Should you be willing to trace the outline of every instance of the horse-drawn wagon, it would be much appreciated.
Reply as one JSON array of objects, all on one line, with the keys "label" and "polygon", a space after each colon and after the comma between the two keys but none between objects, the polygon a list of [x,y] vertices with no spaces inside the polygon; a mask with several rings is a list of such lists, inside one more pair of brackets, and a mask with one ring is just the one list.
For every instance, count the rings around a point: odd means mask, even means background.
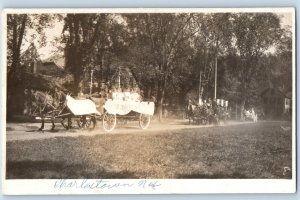
[{"label": "horse-drawn wagon", "polygon": [[48,93],[38,91],[35,94],[35,99],[33,109],[31,116],[35,117],[35,119],[41,120],[41,126],[39,129],[41,132],[44,128],[44,124],[49,121],[53,124],[51,130],[54,130],[55,126],[55,122],[60,122],[63,127],[67,129],[71,128],[74,121],[76,122],[79,128],[94,128],[96,124],[96,116],[101,114],[97,110],[94,102],[88,99],[81,100],[77,100],[73,98],[69,95],[62,95],[61,97],[66,100],[61,101],[62,98],[56,99]]},{"label": "horse-drawn wagon", "polygon": [[189,120],[189,124],[193,123],[194,124],[200,124],[204,125],[211,124],[220,124],[220,121],[221,122],[225,123],[229,118],[229,113],[227,110],[227,106],[221,101],[219,101],[208,103],[205,102],[200,105],[198,104],[194,104],[190,101],[186,109],[186,115]]},{"label": "horse-drawn wagon", "polygon": [[138,120],[141,129],[147,129],[151,121],[151,117],[154,113],[154,102],[146,101],[141,101],[141,96],[135,89],[131,88],[131,91],[122,91],[120,81],[120,69],[118,75],[118,86],[114,88],[106,98],[100,98],[89,96],[88,98],[79,100],[73,98],[69,95],[57,95],[60,96],[64,96],[64,101],[59,100],[58,106],[53,105],[55,100],[51,95],[45,94],[37,107],[38,113],[37,118],[41,119],[42,124],[39,130],[44,130],[44,122],[50,120],[52,123],[52,130],[55,126],[57,120],[67,129],[71,128],[72,124],[72,121],[76,121],[79,128],[87,128],[92,129],[95,127],[97,120],[103,122],[103,129],[107,132],[114,130],[118,121],[125,123],[129,120]]}]

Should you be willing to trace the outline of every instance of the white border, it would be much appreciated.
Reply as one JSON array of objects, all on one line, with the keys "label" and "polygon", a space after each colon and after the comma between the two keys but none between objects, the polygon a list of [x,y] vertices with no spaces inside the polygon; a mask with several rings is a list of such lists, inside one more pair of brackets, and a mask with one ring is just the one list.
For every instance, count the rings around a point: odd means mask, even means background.
[{"label": "white border", "polygon": [[[5,180],[6,160],[6,134],[2,134],[2,182],[4,194],[13,194],[17,195],[28,194],[180,194],[217,193],[296,193],[296,187],[296,123],[295,119],[296,115],[296,98],[295,49],[295,8],[290,8],[284,7],[282,8],[121,8],[81,9],[44,9],[40,8],[30,9],[4,9],[2,13],[2,31],[3,35],[2,40],[2,67],[2,100],[3,104],[2,121],[2,133],[6,133],[6,66],[6,15],[10,13],[100,13],[172,13],[177,12],[186,13],[195,12],[193,13],[202,12],[212,13],[219,12],[231,12],[235,13],[240,12],[275,12],[279,13],[288,12],[292,12],[293,24],[292,28],[293,40],[293,107],[292,126],[293,132],[292,141],[293,145],[292,150],[292,166],[293,174],[292,179],[202,179],[148,179],[147,183],[156,181],[162,185],[154,189],[150,187],[143,188],[139,186],[139,179],[106,179],[111,184],[131,184],[134,186],[128,187],[121,187],[109,189],[89,189],[65,187],[61,189],[54,188],[55,183],[55,179],[15,180]],[[68,181],[80,183],[85,180],[79,179],[67,180]],[[89,179],[92,183],[98,180]]]},{"label": "white border", "polygon": [[282,13],[287,12],[291,12],[295,13],[295,8],[289,7],[275,7],[273,8],[27,8],[17,9],[9,8],[3,9],[3,14],[15,13],[18,14],[26,13],[30,14],[37,13],[174,13],[178,12],[183,13],[202,13],[200,12],[209,13],[214,13],[218,12],[223,13],[227,12],[238,13],[243,13],[247,12],[251,13],[268,12],[277,12]]}]

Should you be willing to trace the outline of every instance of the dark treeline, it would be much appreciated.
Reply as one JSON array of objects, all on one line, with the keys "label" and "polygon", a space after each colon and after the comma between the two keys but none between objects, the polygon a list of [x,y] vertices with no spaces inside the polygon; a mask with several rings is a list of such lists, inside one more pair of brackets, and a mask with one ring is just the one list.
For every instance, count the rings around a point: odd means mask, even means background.
[{"label": "dark treeline", "polygon": [[54,14],[42,15],[8,15],[7,21],[8,65],[8,82],[19,78],[15,74],[22,69],[20,62],[21,50],[21,45],[28,30],[35,28],[41,37],[39,41],[41,46],[45,45],[45,28],[53,25],[53,20],[64,24],[61,36],[56,41],[59,51],[63,52],[65,59],[65,70],[73,76],[70,92],[77,94],[81,86],[87,83],[90,77],[91,70],[95,70],[95,81],[101,83],[110,81],[112,75],[119,66],[130,68],[139,86],[144,92],[145,98],[156,97],[157,114],[161,117],[164,103],[172,103],[179,107],[183,106],[187,98],[214,98],[214,86],[215,68],[217,64],[217,98],[222,98],[239,105],[243,108],[250,105],[259,106],[259,94],[266,87],[278,87],[285,91],[292,91],[292,36],[289,30],[283,29],[280,24],[280,19],[278,15],[271,13],[183,13],[167,14],[74,14],[58,15]]}]

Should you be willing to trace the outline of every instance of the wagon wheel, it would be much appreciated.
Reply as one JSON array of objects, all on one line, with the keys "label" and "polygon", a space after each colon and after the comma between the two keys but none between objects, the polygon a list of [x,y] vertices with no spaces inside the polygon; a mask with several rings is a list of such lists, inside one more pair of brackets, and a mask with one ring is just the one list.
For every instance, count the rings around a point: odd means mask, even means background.
[{"label": "wagon wheel", "polygon": [[111,131],[115,128],[116,124],[116,115],[114,114],[110,114],[106,112],[103,117],[103,128],[106,132],[110,132]]},{"label": "wagon wheel", "polygon": [[77,120],[76,121],[79,128],[83,128],[85,123],[86,123],[86,121],[85,116],[79,116],[81,117]]},{"label": "wagon wheel", "polygon": [[79,127],[80,128],[94,129],[94,128],[96,124],[96,120],[95,116],[82,116],[77,120],[77,124]]},{"label": "wagon wheel", "polygon": [[140,114],[139,119],[139,124],[141,129],[147,129],[150,124],[151,119],[150,115],[142,114]]},{"label": "wagon wheel", "polygon": [[68,129],[72,128],[72,122],[73,124],[71,116],[66,116],[68,117],[64,117],[61,119],[61,123],[64,128],[68,130]]},{"label": "wagon wheel", "polygon": [[85,127],[89,129],[94,129],[96,125],[96,117],[94,116],[88,116],[87,121]]}]

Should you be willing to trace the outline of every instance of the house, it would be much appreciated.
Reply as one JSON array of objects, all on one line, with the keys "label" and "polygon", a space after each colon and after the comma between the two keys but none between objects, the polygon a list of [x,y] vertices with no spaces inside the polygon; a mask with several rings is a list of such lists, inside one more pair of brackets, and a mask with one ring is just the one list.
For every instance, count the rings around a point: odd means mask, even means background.
[{"label": "house", "polygon": [[292,110],[292,94],[291,92],[285,93],[279,89],[270,87],[263,90],[260,96],[261,96],[263,110],[266,118],[270,119],[274,119],[282,117],[285,114],[291,114]]},{"label": "house", "polygon": [[31,104],[33,101],[31,97],[33,93],[37,91],[44,92],[54,93],[55,89],[59,89],[61,91],[66,92],[66,88],[62,84],[69,80],[66,76],[66,73],[64,69],[64,58],[61,56],[51,57],[46,60],[42,60],[33,42],[26,50],[22,52],[20,59],[21,68],[10,74],[7,78],[7,119],[13,120],[15,116],[18,116],[26,114],[30,114],[29,109],[34,104]]},{"label": "house", "polygon": [[22,53],[21,58],[21,62],[22,66],[24,66],[25,70],[30,73],[36,74],[53,77],[60,77],[64,75],[64,68],[65,62],[64,57],[59,55],[55,55],[43,60],[41,58],[34,43],[30,43],[32,44]]}]

